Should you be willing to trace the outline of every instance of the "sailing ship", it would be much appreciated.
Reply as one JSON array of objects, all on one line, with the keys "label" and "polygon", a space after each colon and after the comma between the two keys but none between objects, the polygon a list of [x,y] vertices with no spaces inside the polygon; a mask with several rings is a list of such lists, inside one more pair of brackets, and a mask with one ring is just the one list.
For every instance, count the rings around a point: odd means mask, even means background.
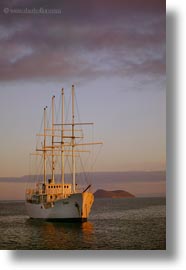
[{"label": "sailing ship", "polygon": [[[43,134],[38,134],[42,139],[42,144],[39,148],[37,147],[34,155],[39,155],[42,157],[43,167],[43,173],[42,178],[37,182],[33,188],[26,189],[26,206],[27,212],[30,218],[53,220],[57,220],[86,221],[89,216],[94,199],[94,195],[91,191],[91,184],[87,185],[83,190],[79,190],[76,181],[76,156],[87,151],[82,148],[87,145],[102,144],[102,142],[79,142],[78,138],[84,138],[78,134],[78,129],[77,127],[85,125],[93,125],[93,123],[83,123],[75,121],[75,94],[74,85],[72,85],[71,112],[71,118],[70,122],[66,122],[64,116],[65,112],[64,93],[64,89],[61,90],[61,119],[60,123],[55,123],[55,96],[52,97],[52,119],[50,127],[48,127],[47,118],[47,107],[44,108],[43,127]],[[66,179],[65,166],[65,160],[66,156],[70,156],[71,164],[71,179],[70,181]],[[60,157],[61,166],[60,171],[60,182],[56,180],[55,164],[56,160],[54,160]],[[50,178],[48,178],[47,169],[48,159],[50,162]],[[80,145],[82,149],[78,149]]]}]

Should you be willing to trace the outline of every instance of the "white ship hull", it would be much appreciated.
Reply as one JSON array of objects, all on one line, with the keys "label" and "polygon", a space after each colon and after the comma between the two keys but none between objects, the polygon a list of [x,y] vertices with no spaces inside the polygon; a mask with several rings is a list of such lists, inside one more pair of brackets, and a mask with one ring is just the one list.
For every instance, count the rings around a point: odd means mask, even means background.
[{"label": "white ship hull", "polygon": [[89,192],[82,192],[84,193],[79,193],[71,194],[69,197],[62,199],[57,200],[53,202],[47,203],[41,203],[35,204],[37,203],[26,202],[26,207],[28,214],[31,218],[41,219],[52,220],[76,220],[83,221],[87,219],[89,215],[94,199],[93,193]]}]

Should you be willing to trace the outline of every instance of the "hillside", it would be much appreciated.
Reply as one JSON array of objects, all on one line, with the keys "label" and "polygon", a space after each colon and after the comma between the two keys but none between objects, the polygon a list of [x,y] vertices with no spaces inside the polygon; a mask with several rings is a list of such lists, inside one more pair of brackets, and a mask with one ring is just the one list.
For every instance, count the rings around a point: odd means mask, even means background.
[{"label": "hillside", "polygon": [[102,189],[97,190],[94,194],[95,198],[130,198],[135,197],[134,195],[126,191],[122,190],[107,191]]},{"label": "hillside", "polygon": [[[81,179],[81,184],[84,183],[91,183],[94,192],[99,189],[106,190],[121,190],[125,187],[125,190],[130,190],[131,193],[138,197],[160,197],[166,195],[166,171],[141,171],[137,172],[129,171],[127,172],[103,172],[87,173],[85,174],[81,173],[77,173],[76,176],[77,184],[79,185]],[[43,179],[43,176],[36,175],[26,175],[22,177],[0,177],[0,183],[1,187],[0,192],[0,199],[24,199],[25,189],[25,183],[34,183],[36,179]],[[65,178],[67,182],[71,182],[71,174],[65,174]],[[56,174],[56,181],[59,183],[61,176]],[[47,178],[50,178],[50,175],[47,175]]]}]

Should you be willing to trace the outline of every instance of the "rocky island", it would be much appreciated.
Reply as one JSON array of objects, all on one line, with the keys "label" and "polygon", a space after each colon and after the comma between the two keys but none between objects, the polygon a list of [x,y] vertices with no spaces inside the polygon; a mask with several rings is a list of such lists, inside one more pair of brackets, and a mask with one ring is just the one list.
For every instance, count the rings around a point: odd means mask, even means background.
[{"label": "rocky island", "polygon": [[98,189],[94,194],[95,198],[132,198],[136,197],[132,194],[128,192],[123,190],[119,190],[109,191],[101,189]]}]

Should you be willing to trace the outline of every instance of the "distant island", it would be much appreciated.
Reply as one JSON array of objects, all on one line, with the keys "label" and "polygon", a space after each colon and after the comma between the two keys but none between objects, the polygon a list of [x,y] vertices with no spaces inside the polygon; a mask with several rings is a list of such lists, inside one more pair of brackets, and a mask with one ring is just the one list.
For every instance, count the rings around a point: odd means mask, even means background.
[{"label": "distant island", "polygon": [[136,197],[132,194],[128,192],[123,190],[119,190],[109,191],[101,189],[98,189],[94,194],[95,198],[132,198]]}]

